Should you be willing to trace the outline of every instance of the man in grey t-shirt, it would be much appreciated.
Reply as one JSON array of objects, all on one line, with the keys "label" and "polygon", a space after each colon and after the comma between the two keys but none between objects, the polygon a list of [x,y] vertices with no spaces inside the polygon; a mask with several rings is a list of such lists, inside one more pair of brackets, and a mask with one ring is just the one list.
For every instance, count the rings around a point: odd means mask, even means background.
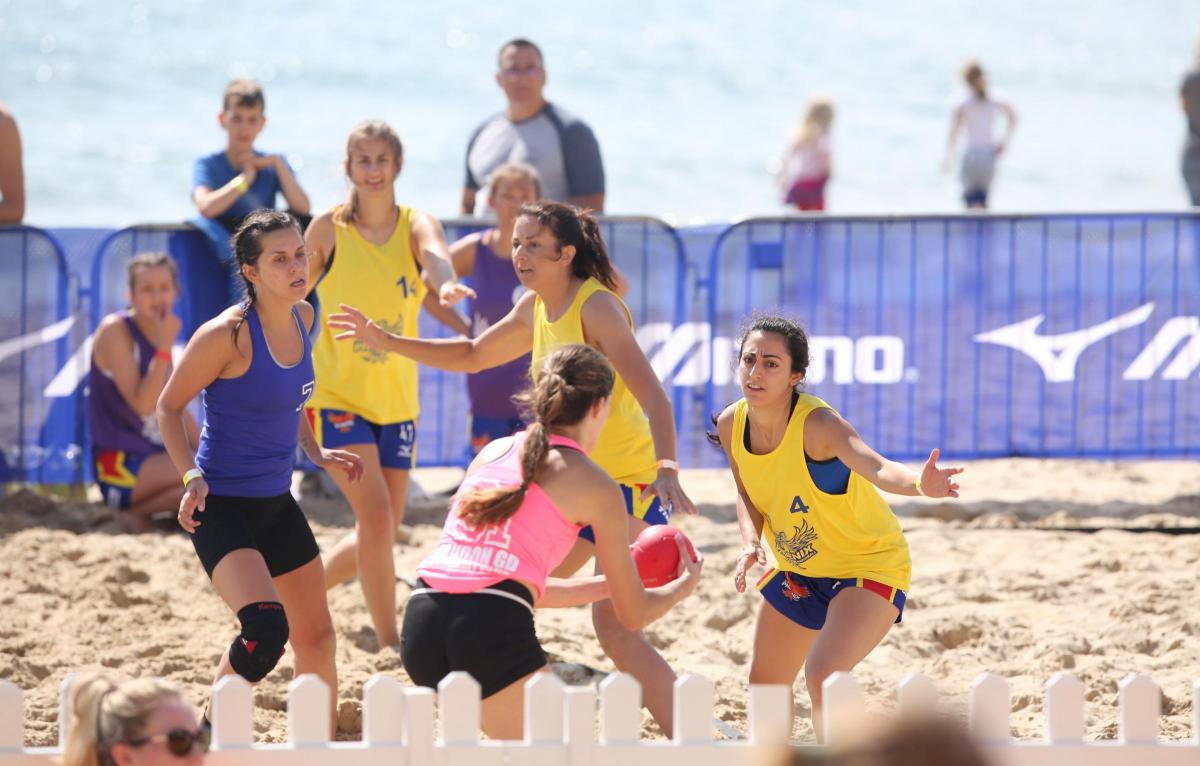
[{"label": "man in grey t-shirt", "polygon": [[1192,206],[1200,206],[1200,44],[1198,44],[1196,67],[1184,77],[1180,90],[1183,110],[1187,121],[1187,132],[1182,157],[1181,170],[1188,189]]},{"label": "man in grey t-shirt", "polygon": [[543,198],[571,203],[597,211],[603,211],[605,196],[605,177],[598,144],[590,128],[582,121],[543,98],[546,76],[541,51],[533,42],[515,38],[500,49],[496,82],[505,91],[507,109],[483,122],[472,134],[467,148],[466,173],[460,212],[467,215],[482,211],[484,200],[476,193],[486,185],[491,172],[505,162],[516,161],[528,163],[539,171]]}]

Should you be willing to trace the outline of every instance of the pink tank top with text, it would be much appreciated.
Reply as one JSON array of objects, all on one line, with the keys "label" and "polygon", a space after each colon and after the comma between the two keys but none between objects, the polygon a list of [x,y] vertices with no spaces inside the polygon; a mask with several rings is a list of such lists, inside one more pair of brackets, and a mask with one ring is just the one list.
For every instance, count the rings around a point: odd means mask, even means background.
[{"label": "pink tank top with text", "polygon": [[[472,593],[507,579],[513,579],[534,585],[541,597],[549,573],[562,562],[576,541],[581,526],[568,521],[550,498],[537,484],[529,486],[520,508],[503,523],[477,529],[460,519],[457,502],[450,509],[438,548],[418,566],[417,573],[430,587],[450,593]],[[528,434],[521,432],[512,436],[512,444],[504,456],[482,466],[465,479],[458,492],[463,495],[472,488],[487,489],[513,487],[521,483],[521,449]],[[565,437],[551,435],[549,444],[582,450],[577,443]]]}]

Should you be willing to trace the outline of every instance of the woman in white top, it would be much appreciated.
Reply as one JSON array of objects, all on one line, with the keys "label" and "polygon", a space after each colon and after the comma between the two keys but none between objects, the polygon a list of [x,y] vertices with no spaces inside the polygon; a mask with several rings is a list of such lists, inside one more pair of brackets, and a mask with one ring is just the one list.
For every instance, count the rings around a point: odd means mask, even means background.
[{"label": "woman in white top", "polygon": [[[984,209],[988,208],[988,195],[994,174],[996,158],[1006,149],[1014,134],[1017,114],[1009,104],[991,99],[988,95],[986,77],[980,63],[970,61],[963,68],[963,77],[972,94],[953,111],[948,139],[944,169],[949,169],[953,159],[957,137],[960,132],[966,133],[966,145],[962,158],[960,174],[963,186],[963,200],[967,207]],[[1003,139],[995,139],[997,118],[1002,114],[1007,121]]]}]

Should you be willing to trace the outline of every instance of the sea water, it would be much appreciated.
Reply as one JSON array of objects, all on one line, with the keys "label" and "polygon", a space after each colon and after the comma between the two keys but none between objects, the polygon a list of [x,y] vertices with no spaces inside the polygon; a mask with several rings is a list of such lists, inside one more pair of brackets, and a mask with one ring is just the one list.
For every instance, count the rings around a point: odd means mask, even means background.
[{"label": "sea water", "polygon": [[782,212],[771,171],[811,93],[826,92],[836,100],[834,179],[828,193],[832,212],[913,214],[959,210],[956,174],[939,172],[952,105],[964,96],[957,69],[970,56],[985,65],[995,97],[1012,102],[1020,117],[1016,139],[1000,163],[993,204],[1000,211],[1178,209],[1186,202],[1177,162],[1184,131],[1178,91],[1182,74],[1195,65],[1200,6],[1195,0],[968,2],[964,0],[911,0],[907,2],[719,0],[667,3],[615,0],[597,3],[222,1],[212,0],[0,0],[0,95],[19,119],[24,142],[29,222],[47,227],[177,221],[193,215],[190,192],[193,159],[224,146],[216,116],[223,87],[232,76],[253,76],[266,88],[268,123],[258,147],[287,155],[317,209],[339,202],[347,191],[342,170],[346,133],[359,120],[378,117],[393,123],[405,142],[405,163],[397,188],[399,200],[442,216],[457,213],[468,135],[481,120],[504,107],[494,76],[497,47],[512,36],[529,37],[544,49],[549,98],[588,121],[600,140],[607,174],[609,211],[658,215],[680,223]]}]

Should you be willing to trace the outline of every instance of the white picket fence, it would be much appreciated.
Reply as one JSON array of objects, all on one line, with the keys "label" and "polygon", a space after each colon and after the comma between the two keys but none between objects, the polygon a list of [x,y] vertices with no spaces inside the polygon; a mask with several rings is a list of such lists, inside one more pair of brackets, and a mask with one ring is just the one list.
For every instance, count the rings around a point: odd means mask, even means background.
[{"label": "white picket fence", "polygon": [[[404,687],[393,677],[377,674],[364,687],[362,742],[329,742],[329,689],[317,676],[303,676],[290,684],[288,702],[288,743],[256,746],[253,741],[253,690],[241,677],[226,677],[217,686],[214,699],[213,749],[207,760],[213,766],[713,766],[752,762],[758,745],[776,745],[791,732],[785,686],[751,686],[747,738],[714,742],[713,684],[695,674],[682,677],[676,684],[673,741],[640,742],[641,698],[639,685],[629,676],[614,673],[599,685],[599,734],[597,738],[597,692],[591,687],[566,687],[552,675],[541,675],[528,684],[525,705],[525,733],[522,742],[480,741],[480,689],[468,674],[454,673],[444,681],[436,695],[429,689]],[[1010,738],[1010,691],[1004,677],[983,673],[971,686],[969,729],[997,766],[1103,766],[1114,765],[1165,766],[1200,765],[1200,681],[1193,686],[1193,739],[1187,742],[1159,742],[1160,689],[1150,677],[1130,675],[1119,684],[1119,740],[1085,742],[1084,685],[1070,674],[1055,674],[1045,688],[1046,734],[1042,741],[1017,741]],[[60,748],[23,748],[23,692],[10,682],[0,682],[0,766],[56,766],[70,715],[66,699],[71,677],[63,682],[60,706]],[[825,682],[826,738],[831,743],[854,734],[866,721],[863,690],[853,675],[839,672]],[[923,714],[937,708],[938,694],[930,679],[915,673],[899,683],[897,716]],[[435,696],[440,717],[435,721]]]}]

